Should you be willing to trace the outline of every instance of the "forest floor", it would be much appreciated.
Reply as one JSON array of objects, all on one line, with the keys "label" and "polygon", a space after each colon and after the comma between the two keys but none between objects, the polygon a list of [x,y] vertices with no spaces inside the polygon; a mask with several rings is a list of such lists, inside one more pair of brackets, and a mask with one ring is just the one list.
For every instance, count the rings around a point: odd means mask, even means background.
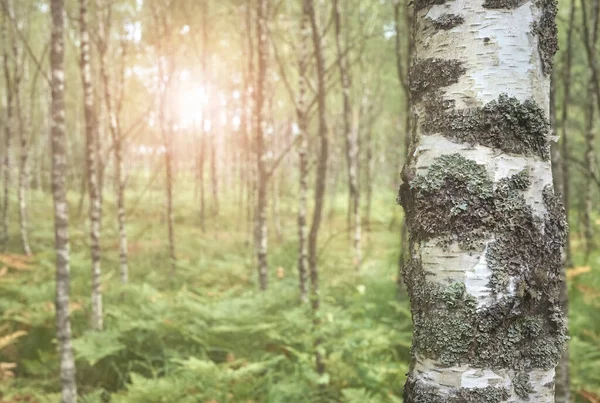
[{"label": "forest floor", "polygon": [[[396,284],[401,208],[395,205],[393,191],[383,191],[374,199],[370,227],[364,231],[364,260],[360,271],[355,270],[346,223],[346,194],[339,195],[333,209],[327,207],[320,237],[321,303],[320,326],[315,331],[311,309],[298,303],[296,206],[293,195],[281,196],[281,234],[277,234],[271,219],[269,253],[269,291],[257,292],[253,251],[246,212],[236,196],[222,199],[219,215],[207,214],[206,232],[201,232],[197,201],[189,194],[178,191],[175,204],[177,263],[174,275],[169,270],[163,196],[158,190],[129,194],[128,227],[130,258],[130,285],[119,284],[117,234],[114,204],[107,195],[104,205],[103,250],[104,331],[90,332],[90,270],[85,205],[79,212],[77,195],[71,198],[72,281],[71,310],[79,392],[82,402],[207,402],[401,402],[401,392],[410,358],[411,322],[408,301],[404,292],[397,299]],[[52,208],[49,195],[31,192],[31,244],[36,257],[28,259],[19,254],[16,212],[13,217],[9,254],[0,255],[0,402],[59,402],[59,386],[54,317],[54,262]],[[579,402],[600,402],[600,252],[594,252],[586,266],[578,262],[582,246],[576,233],[572,237],[578,265],[569,271],[570,288],[571,368],[572,388]],[[313,369],[313,343],[317,334],[324,341],[320,348],[326,359],[326,374],[320,377]],[[212,211],[209,198],[206,212]]]}]

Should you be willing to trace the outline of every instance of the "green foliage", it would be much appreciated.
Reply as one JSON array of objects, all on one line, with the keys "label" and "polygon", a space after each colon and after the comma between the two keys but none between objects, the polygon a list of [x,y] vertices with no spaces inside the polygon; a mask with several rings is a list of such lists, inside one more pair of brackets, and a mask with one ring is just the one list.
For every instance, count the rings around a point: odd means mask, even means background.
[{"label": "green foliage", "polygon": [[[382,199],[377,199],[372,231],[365,253],[368,257],[361,273],[347,270],[352,266],[346,235],[336,233],[343,215],[337,212],[324,228],[322,253],[322,309],[319,314],[321,325],[315,334],[310,307],[298,303],[294,214],[282,216],[286,230],[283,240],[271,243],[271,287],[266,294],[256,290],[251,248],[245,243],[249,236],[243,227],[236,229],[235,212],[224,212],[219,224],[230,231],[222,232],[208,223],[212,236],[202,236],[194,220],[193,200],[188,194],[180,193],[178,214],[183,217],[177,229],[181,257],[175,278],[169,278],[168,268],[156,263],[167,261],[158,205],[146,207],[145,220],[131,222],[131,284],[119,284],[116,245],[110,245],[115,229],[112,223],[106,221],[103,270],[105,330],[101,332],[89,331],[89,266],[84,231],[73,231],[72,282],[71,304],[78,383],[83,402],[196,402],[200,401],[235,402],[314,402],[355,401],[363,394],[374,402],[397,402],[408,367],[411,333],[411,320],[406,299],[396,302],[395,276],[397,251],[395,238],[386,227],[391,215],[380,212]],[[13,330],[27,329],[28,333],[18,341],[10,355],[0,351],[0,361],[18,361],[17,379],[9,384],[0,383],[0,396],[29,393],[41,399],[59,393],[53,311],[54,285],[51,243],[48,250],[40,252],[29,271],[10,271],[0,282],[1,321],[8,323]],[[313,343],[316,333],[322,337],[327,373],[321,377],[315,372]],[[32,209],[33,218],[42,220],[46,206],[39,204]],[[105,212],[112,215],[112,200],[106,199]],[[85,219],[72,217],[75,228]],[[277,268],[283,269],[283,278],[277,278]],[[292,206],[292,197],[281,202]]]}]

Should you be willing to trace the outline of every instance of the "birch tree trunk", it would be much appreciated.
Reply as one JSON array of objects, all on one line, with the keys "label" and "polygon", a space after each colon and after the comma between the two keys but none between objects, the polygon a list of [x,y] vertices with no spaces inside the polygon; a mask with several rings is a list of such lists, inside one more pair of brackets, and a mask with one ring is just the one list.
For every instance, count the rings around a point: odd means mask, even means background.
[{"label": "birch tree trunk", "polygon": [[413,357],[405,389],[405,402],[553,402],[555,369],[560,359],[567,336],[560,301],[561,252],[567,226],[561,201],[553,192],[548,128],[549,84],[553,56],[557,47],[554,1],[457,0],[449,2],[422,0],[415,2],[415,51],[410,80],[415,136],[402,176],[404,181],[400,191],[400,199],[405,209],[410,237],[410,261],[403,272],[410,296],[414,324]]},{"label": "birch tree trunk", "polygon": [[[571,71],[573,56],[573,42],[575,7],[575,0],[570,1],[569,21],[568,25],[566,50],[564,53],[563,74],[562,78],[563,88],[563,104],[561,118],[562,167],[563,187],[563,201],[565,209],[566,221],[570,222],[569,218],[570,198],[570,184],[568,179],[570,176],[570,154],[569,149],[568,122],[570,98]],[[567,237],[565,247],[565,266],[569,268],[572,264],[570,241],[571,238]]]},{"label": "birch tree trunk", "polygon": [[303,304],[308,302],[307,287],[308,254],[307,243],[308,228],[307,223],[308,193],[309,160],[308,155],[308,120],[307,111],[308,69],[310,54],[309,46],[311,35],[310,26],[310,22],[307,15],[303,12],[301,16],[300,33],[300,42],[298,64],[299,77],[298,82],[297,111],[299,143],[298,147],[299,165],[298,221],[298,234],[299,244],[298,267],[299,278],[300,300]]},{"label": "birch tree trunk", "polygon": [[341,20],[339,0],[333,0],[334,20],[338,68],[339,68],[342,91],[343,103],[343,113],[342,117],[346,146],[346,152],[348,171],[350,198],[350,206],[351,222],[353,225],[353,231],[354,261],[357,268],[360,267],[362,258],[361,245],[361,228],[360,199],[358,173],[359,152],[358,139],[358,131],[351,125],[352,115],[352,109],[350,101],[351,81],[350,68],[348,60],[349,56],[343,54],[341,34]]},{"label": "birch tree trunk", "polygon": [[[314,198],[313,216],[308,241],[308,256],[311,284],[311,304],[314,316],[314,322],[317,334],[320,322],[318,315],[320,305],[318,259],[317,241],[323,212],[326,188],[329,142],[326,115],[326,97],[325,64],[322,46],[322,38],[316,16],[313,0],[304,0],[303,6],[304,14],[308,17],[311,27],[317,76],[318,126],[319,152],[318,156]],[[321,336],[317,336],[315,340],[315,355],[317,372],[322,375],[325,371],[325,365],[320,350]]]},{"label": "birch tree trunk", "polygon": [[[3,45],[3,68],[5,79],[5,98],[6,106],[4,130],[5,130],[3,168],[4,175],[3,188],[2,223],[2,229],[1,240],[4,249],[8,240],[9,214],[11,179],[12,160],[11,156],[12,152],[12,140],[14,125],[14,120],[13,87],[9,53],[9,40],[5,40]],[[10,38],[9,33],[9,17],[6,11],[3,15],[3,38]]]},{"label": "birch tree trunk", "polygon": [[[570,100],[571,69],[573,57],[573,44],[572,40],[574,30],[575,0],[571,0],[570,4],[568,25],[566,42],[566,50],[564,53],[563,69],[561,79],[563,86],[563,98],[561,118],[561,151],[562,197],[565,210],[565,219],[568,224],[569,221],[570,180],[568,180],[570,169],[570,159],[568,129],[569,106]],[[567,344],[557,368],[556,379],[556,384],[555,403],[570,403],[569,348]],[[566,276],[566,269],[572,265],[570,239],[567,235],[565,240],[564,253],[564,261],[562,269],[561,278],[562,282],[560,299],[563,313],[568,329],[568,290]]]},{"label": "birch tree trunk", "polygon": [[265,157],[265,142],[264,133],[266,129],[266,119],[265,115],[266,109],[266,79],[268,56],[268,31],[267,20],[268,0],[258,0],[257,19],[258,61],[257,77],[255,99],[256,132],[255,147],[257,167],[257,192],[256,227],[256,245],[258,261],[258,265],[259,285],[261,290],[266,290],[268,285],[267,248],[267,172]]},{"label": "birch tree trunk", "polygon": [[[594,247],[593,242],[592,212],[593,208],[593,190],[594,186],[592,178],[596,173],[596,168],[597,162],[595,156],[595,95],[595,79],[594,74],[590,74],[587,86],[587,92],[585,112],[585,143],[586,147],[585,156],[585,164],[588,172],[585,178],[584,197],[584,226],[585,248],[585,263],[587,263],[590,254]],[[598,23],[600,11],[600,1],[596,0],[591,0],[591,7],[590,25],[584,22],[584,26],[590,26],[590,32],[584,32],[585,37],[584,39],[592,49],[596,49],[596,45],[598,37]],[[587,18],[586,13],[583,13],[582,18]]]},{"label": "birch tree trunk", "polygon": [[68,206],[66,198],[66,172],[67,174],[64,95],[64,16],[65,12],[63,0],[51,0],[52,29],[50,58],[51,76],[51,93],[52,97],[51,108],[52,189],[54,205],[56,263],[56,297],[55,304],[60,366],[60,374],[62,393],[61,403],[77,403],[77,391],[75,377],[75,364],[71,338],[71,330],[69,308],[70,278],[69,225]]},{"label": "birch tree trunk", "polygon": [[[28,146],[29,132],[27,112],[24,107],[21,96],[24,87],[23,82],[27,72],[28,72],[27,65],[24,63],[17,45],[13,45],[14,57],[14,69],[13,78],[14,104],[16,112],[19,147],[18,182],[19,228],[21,243],[25,255],[31,256],[32,252],[29,243],[28,226],[27,191],[29,179],[28,164]],[[10,18],[14,18],[14,13]]]},{"label": "birch tree trunk", "polygon": [[[412,136],[411,130],[412,116],[410,98],[410,90],[408,80],[408,71],[412,61],[413,45],[413,36],[406,33],[406,57],[402,57],[402,45],[401,40],[402,36],[401,29],[400,8],[402,4],[400,0],[396,0],[394,7],[396,38],[395,46],[398,77],[404,94],[404,120],[403,145],[401,155],[407,160]],[[403,217],[400,238],[400,251],[398,264],[397,285],[397,295],[400,296],[404,291],[404,287],[402,283],[402,272],[406,263],[407,257],[407,249],[408,238],[406,221],[406,217]],[[413,18],[410,10],[405,8],[404,21],[407,28],[413,26]]]},{"label": "birch tree trunk", "polygon": [[97,120],[92,81],[90,58],[90,42],[87,24],[87,0],[80,0],[80,58],[80,64],[84,98],[84,108],[86,140],[86,162],[89,199],[90,243],[92,266],[91,274],[92,282],[92,313],[91,324],[93,329],[102,330],[103,325],[101,279],[100,227],[100,201],[98,187],[96,150],[98,134]]},{"label": "birch tree trunk", "polygon": [[[96,6],[99,11],[98,14],[98,44],[100,75],[102,81],[105,110],[108,116],[110,133],[111,133],[114,159],[114,173],[115,187],[114,185],[117,207],[117,215],[119,238],[119,257],[120,277],[122,283],[127,283],[129,278],[128,265],[128,246],[126,226],[125,203],[125,181],[123,155],[123,141],[121,131],[118,109],[115,104],[108,70],[109,66],[107,58],[108,48],[108,35],[104,18],[106,6],[104,0],[96,0]],[[98,173],[98,185],[100,183],[100,159],[96,156],[97,161],[96,165]],[[99,203],[98,214],[100,218],[101,215],[101,193],[97,190]],[[96,136],[96,149],[101,148],[98,140],[100,136]],[[98,128],[95,133],[99,133]]]}]

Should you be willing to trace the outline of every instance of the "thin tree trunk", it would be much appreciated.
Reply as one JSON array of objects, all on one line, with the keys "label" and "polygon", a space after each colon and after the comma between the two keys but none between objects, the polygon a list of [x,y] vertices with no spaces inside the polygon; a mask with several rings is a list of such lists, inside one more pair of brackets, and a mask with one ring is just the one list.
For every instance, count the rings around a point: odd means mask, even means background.
[{"label": "thin tree trunk", "polygon": [[166,210],[167,225],[170,268],[170,274],[174,277],[176,265],[175,237],[173,203],[173,162],[172,158],[173,148],[171,137],[173,124],[167,111],[167,98],[168,100],[167,88],[163,88],[163,94],[161,94],[161,103],[159,111],[163,141],[163,145],[165,149],[164,155],[165,169]]},{"label": "thin tree trunk", "polygon": [[[326,98],[325,65],[321,41],[322,39],[317,20],[313,0],[304,0],[303,9],[310,22],[312,33],[312,39],[316,64],[317,80],[318,116],[319,123],[318,130],[319,145],[320,146],[317,163],[316,181],[315,185],[313,217],[308,240],[309,263],[311,284],[311,302],[314,318],[315,332],[319,332],[318,328],[320,324],[318,313],[320,306],[318,260],[318,237],[322,216],[326,186],[329,141],[326,114]],[[324,374],[325,366],[320,349],[322,341],[321,336],[317,335],[314,342],[317,373]]]},{"label": "thin tree trunk", "polygon": [[213,135],[209,136],[210,142],[210,168],[211,180],[212,200],[212,204],[213,216],[217,217],[219,213],[219,193],[218,178],[217,155],[217,128],[215,124]]},{"label": "thin tree trunk", "polygon": [[256,131],[255,148],[257,165],[257,196],[256,225],[256,245],[258,261],[258,267],[259,285],[261,290],[266,290],[268,285],[267,248],[267,173],[265,161],[265,143],[264,134],[266,127],[265,109],[266,91],[266,78],[268,58],[268,28],[267,24],[268,0],[258,0],[257,19],[258,59],[258,64],[255,100]]},{"label": "thin tree trunk", "polygon": [[206,132],[202,126],[201,133],[199,143],[200,151],[199,149],[198,173],[200,192],[200,225],[202,232],[206,232],[206,227],[205,220],[206,216],[205,197],[204,171],[206,154]]},{"label": "thin tree trunk", "polygon": [[62,393],[61,403],[77,403],[77,390],[75,376],[75,364],[71,338],[71,330],[69,308],[70,277],[69,227],[68,204],[66,198],[66,172],[67,168],[66,149],[64,94],[64,0],[51,0],[52,28],[50,62],[52,80],[51,85],[52,100],[51,107],[51,116],[52,188],[54,207],[56,261],[56,299],[55,303],[58,345],[59,349],[60,374]]},{"label": "thin tree trunk", "polygon": [[[395,42],[395,47],[398,77],[404,94],[404,130],[402,155],[406,161],[410,147],[411,141],[411,125],[412,121],[411,98],[408,80],[408,72],[412,63],[413,49],[413,34],[406,34],[407,55],[403,67],[403,62],[401,45],[400,16],[400,9],[401,5],[400,0],[396,0],[394,7],[396,37]],[[406,219],[406,215],[402,220],[400,236],[400,251],[398,264],[397,285],[397,293],[399,297],[404,292],[403,275],[403,271],[407,260],[408,242],[408,237]],[[409,9],[405,8],[404,14],[405,20],[405,26],[410,30],[413,24],[413,17]]]},{"label": "thin tree trunk", "polygon": [[[585,156],[585,163],[588,173],[585,178],[584,197],[584,227],[585,249],[584,261],[587,264],[590,254],[594,247],[592,219],[593,201],[593,192],[594,184],[592,179],[596,174],[595,141],[595,103],[595,78],[592,73],[588,79],[585,112],[585,143],[586,147]],[[598,33],[598,24],[600,9],[600,1],[596,0],[591,0],[591,32],[584,32],[584,41],[588,41],[591,48],[596,49]],[[582,18],[587,17],[584,12]],[[589,25],[584,22],[584,26]]]},{"label": "thin tree trunk", "polygon": [[[5,93],[6,107],[6,118],[4,127],[5,133],[4,156],[3,165],[4,181],[2,215],[2,232],[1,236],[2,246],[5,250],[8,239],[9,223],[9,213],[12,163],[12,141],[14,125],[13,97],[14,91],[11,74],[9,52],[9,40],[5,40],[3,48],[3,68],[4,72],[6,89]],[[7,11],[3,15],[3,38],[10,38],[9,33],[9,26]],[[17,43],[13,40],[13,47]]]},{"label": "thin tree trunk", "polygon": [[[572,41],[574,29],[575,5],[575,0],[571,0],[570,5],[566,44],[566,51],[564,52],[563,73],[561,78],[563,85],[563,97],[561,119],[561,149],[562,197],[565,210],[566,222],[569,223],[570,189],[570,170],[569,163],[570,156],[568,139],[568,128],[569,106],[571,98],[570,93],[571,75],[571,71],[573,56],[573,43]],[[569,358],[569,348],[568,343],[562,355],[557,370],[556,379],[555,403],[567,403],[571,402],[570,389]],[[568,328],[568,286],[566,276],[566,268],[571,267],[572,263],[570,237],[566,236],[564,251],[564,260],[561,272],[561,283],[560,300],[562,311],[566,321],[566,325]]]},{"label": "thin tree trunk", "polygon": [[[570,98],[571,71],[573,55],[573,51],[572,40],[574,29],[575,0],[571,0],[570,5],[566,52],[564,54],[565,60],[563,65],[564,67],[562,80],[563,84],[563,105],[561,117],[562,159],[562,176],[565,180],[563,182],[563,200],[567,222],[570,222],[569,216],[570,214],[570,184],[568,178],[570,178],[570,169],[569,165],[570,153],[568,144],[568,122]],[[566,267],[571,267],[572,263],[570,237],[567,237],[565,246],[566,262]]]},{"label": "thin tree trunk", "polygon": [[300,299],[301,303],[308,303],[307,284],[308,255],[307,244],[307,237],[308,233],[307,220],[308,188],[309,165],[308,150],[308,121],[306,101],[307,101],[308,77],[308,69],[309,59],[311,54],[309,48],[311,38],[310,23],[308,15],[304,11],[301,17],[300,32],[300,52],[298,60],[298,69],[299,73],[297,105],[298,133],[300,140],[298,148],[299,164],[298,222],[298,233],[299,245],[298,266]]},{"label": "thin tree trunk", "polygon": [[352,125],[352,108],[350,102],[350,95],[352,83],[350,74],[349,55],[344,56],[342,47],[341,30],[341,21],[339,0],[333,0],[333,5],[337,58],[338,65],[342,90],[343,106],[343,112],[342,116],[345,141],[349,183],[350,205],[351,222],[353,230],[354,262],[356,267],[359,268],[362,260],[361,243],[361,230],[360,197],[358,174],[359,149],[358,140],[358,132]]},{"label": "thin tree trunk", "polygon": [[18,136],[20,147],[19,151],[18,194],[19,216],[19,226],[21,242],[24,254],[28,256],[33,255],[29,244],[28,235],[27,191],[29,179],[28,164],[28,145],[29,131],[28,124],[24,115],[24,107],[21,101],[21,95],[23,78],[27,70],[22,61],[20,53],[16,44],[13,47],[15,61],[14,65],[13,82],[14,102],[16,111]]},{"label": "thin tree trunk", "polygon": [[[128,261],[128,247],[126,226],[125,189],[124,164],[123,157],[123,142],[119,120],[119,114],[116,106],[113,101],[114,97],[112,92],[108,68],[109,66],[107,58],[109,32],[107,34],[104,19],[104,13],[99,13],[98,24],[98,45],[100,65],[100,74],[102,82],[105,110],[108,117],[114,156],[114,168],[115,192],[117,207],[117,217],[119,237],[119,258],[120,278],[122,283],[127,283],[129,278]],[[97,153],[98,188],[99,210],[98,214],[101,218],[101,193],[100,178],[102,169],[100,166],[100,160]],[[99,10],[103,10],[107,7],[103,0],[96,0],[96,5]],[[96,135],[96,148],[100,149],[99,139],[99,135]],[[95,133],[99,133],[98,128]]]},{"label": "thin tree trunk", "polygon": [[80,62],[84,99],[84,106],[86,141],[86,157],[87,179],[89,195],[90,245],[92,264],[91,276],[92,282],[92,313],[91,324],[93,329],[102,331],[103,323],[102,294],[101,285],[101,274],[100,225],[100,204],[97,180],[97,155],[96,150],[98,130],[91,71],[89,34],[87,24],[87,0],[80,0],[80,46],[81,58]]},{"label": "thin tree trunk", "polygon": [[[415,136],[409,159],[403,170],[400,197],[406,212],[411,258],[404,271],[410,297],[414,324],[413,357],[405,389],[405,402],[554,402],[554,378],[567,336],[559,299],[562,249],[566,228],[562,204],[553,191],[549,137],[549,81],[556,45],[555,4],[551,2],[506,3],[489,0],[456,0],[443,5],[421,2],[415,3],[415,62],[412,67],[410,87],[415,119]],[[531,42],[532,26],[537,39]]]}]

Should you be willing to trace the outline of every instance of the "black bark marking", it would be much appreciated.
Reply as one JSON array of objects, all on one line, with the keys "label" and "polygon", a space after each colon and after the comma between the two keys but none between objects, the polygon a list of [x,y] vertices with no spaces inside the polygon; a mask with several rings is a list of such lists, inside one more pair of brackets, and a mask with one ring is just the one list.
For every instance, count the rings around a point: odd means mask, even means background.
[{"label": "black bark marking", "polygon": [[558,30],[556,22],[556,17],[558,10],[558,5],[557,0],[538,0],[537,4],[542,10],[542,15],[538,23],[533,24],[533,32],[538,35],[538,47],[542,64],[543,70],[546,75],[550,75],[553,67],[553,58],[559,48],[558,39]]},{"label": "black bark marking", "polygon": [[494,9],[515,9],[521,6],[530,0],[485,0],[483,4],[483,8]]},{"label": "black bark marking", "polygon": [[438,5],[443,4],[448,0],[415,0],[414,3],[415,10],[418,11],[424,9],[433,5]]},{"label": "black bark marking", "polygon": [[435,28],[439,30],[448,30],[453,28],[464,23],[464,19],[462,16],[454,14],[442,14],[439,18],[435,19],[432,23]]},{"label": "black bark marking", "polygon": [[414,100],[419,100],[425,94],[458,82],[459,77],[465,73],[466,69],[460,61],[456,60],[447,60],[436,58],[427,58],[429,59],[416,60],[411,69],[410,74],[410,87],[411,95]]}]

